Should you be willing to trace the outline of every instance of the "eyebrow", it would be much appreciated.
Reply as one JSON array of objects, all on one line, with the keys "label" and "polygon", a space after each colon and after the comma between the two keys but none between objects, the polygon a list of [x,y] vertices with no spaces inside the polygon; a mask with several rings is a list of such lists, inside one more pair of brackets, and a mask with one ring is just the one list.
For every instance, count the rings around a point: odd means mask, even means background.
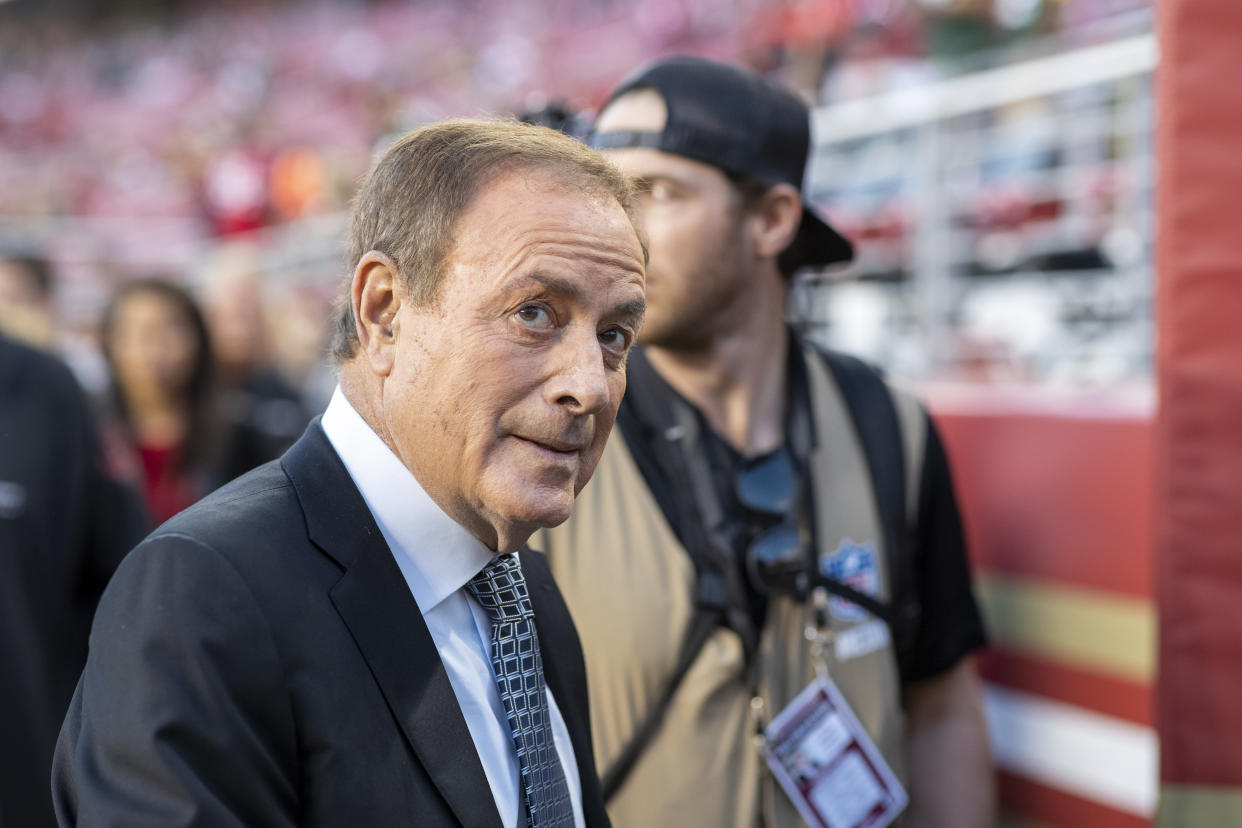
[{"label": "eyebrow", "polygon": [[[527,274],[527,278],[537,282],[552,292],[580,300],[585,297],[585,293],[578,283],[559,277],[535,272]],[[644,316],[647,305],[645,299],[633,299],[621,303],[611,310],[610,316],[631,317],[640,322]]]},{"label": "eyebrow", "polygon": [[645,315],[645,311],[647,306],[645,300],[638,299],[625,302],[614,308],[614,313],[619,316],[634,318],[635,322],[640,324]]},{"label": "eyebrow", "polygon": [[644,174],[631,175],[629,179],[635,188],[641,191],[649,190],[654,183],[662,183],[682,188],[689,188],[693,185],[677,175],[661,171]]},{"label": "eyebrow", "polygon": [[[652,175],[637,175],[629,177],[632,185],[638,192],[643,193],[650,191],[654,183],[668,181],[666,177],[654,174]],[[669,183],[676,183],[670,181]]]}]

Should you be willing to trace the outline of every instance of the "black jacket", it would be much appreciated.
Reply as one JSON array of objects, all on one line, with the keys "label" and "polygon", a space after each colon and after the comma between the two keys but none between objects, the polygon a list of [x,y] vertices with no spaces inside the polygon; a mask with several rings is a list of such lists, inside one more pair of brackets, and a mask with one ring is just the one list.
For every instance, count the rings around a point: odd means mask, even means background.
[{"label": "black jacket", "polygon": [[[418,607],[359,492],[316,421],[284,457],[240,478],[167,523],[129,556],[107,588],[94,623],[89,658],[57,745],[52,792],[62,824],[136,826],[439,825],[497,826],[501,823],[463,715]],[[541,555],[523,552],[549,687],[560,705],[577,756],[587,825],[608,825],[593,760],[583,662],[576,631]]]},{"label": "black jacket", "polygon": [[48,782],[56,737],[85,659],[91,618],[106,581],[123,557],[150,529],[138,493],[106,475],[94,424],[84,396],[68,369],[54,357],[0,337],[0,826],[30,828],[55,825]]}]

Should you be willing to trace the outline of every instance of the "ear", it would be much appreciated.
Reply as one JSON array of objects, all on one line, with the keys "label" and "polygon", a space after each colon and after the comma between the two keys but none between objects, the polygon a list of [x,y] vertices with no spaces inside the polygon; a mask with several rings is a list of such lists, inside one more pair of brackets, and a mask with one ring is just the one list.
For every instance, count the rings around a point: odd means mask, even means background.
[{"label": "ear", "polygon": [[361,257],[354,271],[351,286],[351,302],[356,322],[361,354],[375,375],[386,377],[391,371],[396,354],[397,317],[404,295],[395,263],[386,255],[377,251],[370,251]]},{"label": "ear", "polygon": [[801,222],[803,211],[803,205],[799,191],[791,185],[782,183],[772,186],[750,210],[751,226],[756,252],[764,257],[776,258],[793,243]]}]

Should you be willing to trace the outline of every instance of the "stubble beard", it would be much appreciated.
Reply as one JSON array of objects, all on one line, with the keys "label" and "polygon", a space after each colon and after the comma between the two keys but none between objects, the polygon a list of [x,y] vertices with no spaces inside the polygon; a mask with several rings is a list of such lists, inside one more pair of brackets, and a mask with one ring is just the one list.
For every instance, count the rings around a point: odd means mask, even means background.
[{"label": "stubble beard", "polygon": [[[721,240],[716,255],[703,262],[689,275],[681,280],[691,288],[679,291],[677,297],[661,299],[658,294],[648,297],[651,306],[639,338],[641,345],[668,351],[690,353],[709,349],[718,332],[730,326],[734,317],[746,310],[740,305],[745,296],[745,280],[754,276],[745,272],[743,243],[736,232]],[[658,271],[653,281],[660,281]]]}]

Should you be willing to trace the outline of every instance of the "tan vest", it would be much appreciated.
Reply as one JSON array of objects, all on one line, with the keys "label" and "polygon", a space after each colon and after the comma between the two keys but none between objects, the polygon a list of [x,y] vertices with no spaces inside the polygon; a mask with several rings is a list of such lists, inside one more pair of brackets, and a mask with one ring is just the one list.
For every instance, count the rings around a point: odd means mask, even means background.
[{"label": "tan vest", "polygon": [[[623,439],[616,435],[609,443],[592,481],[580,494],[569,522],[531,538],[530,546],[545,551],[581,635],[588,676],[592,727],[598,769],[604,774],[660,696],[671,675],[694,613],[695,569],[652,496]],[[757,749],[750,694],[743,676],[743,650],[737,634],[721,627],[709,638],[672,701],[662,724],[608,808],[617,828],[663,825],[752,828],[758,824],[780,828],[804,824],[768,772]],[[835,383],[819,357],[807,354],[811,396],[819,446],[811,460],[821,558],[834,554],[843,542],[872,546],[881,601],[889,599],[886,557],[866,461]],[[899,777],[902,773],[900,683],[892,645],[840,662],[828,647],[827,670]],[[802,604],[786,599],[771,600],[760,646],[761,687],[766,719],[786,705],[816,674],[804,631],[807,617]],[[908,458],[922,458],[923,419],[914,399],[899,393],[896,397]],[[873,619],[845,620],[831,615],[833,635]]]}]

